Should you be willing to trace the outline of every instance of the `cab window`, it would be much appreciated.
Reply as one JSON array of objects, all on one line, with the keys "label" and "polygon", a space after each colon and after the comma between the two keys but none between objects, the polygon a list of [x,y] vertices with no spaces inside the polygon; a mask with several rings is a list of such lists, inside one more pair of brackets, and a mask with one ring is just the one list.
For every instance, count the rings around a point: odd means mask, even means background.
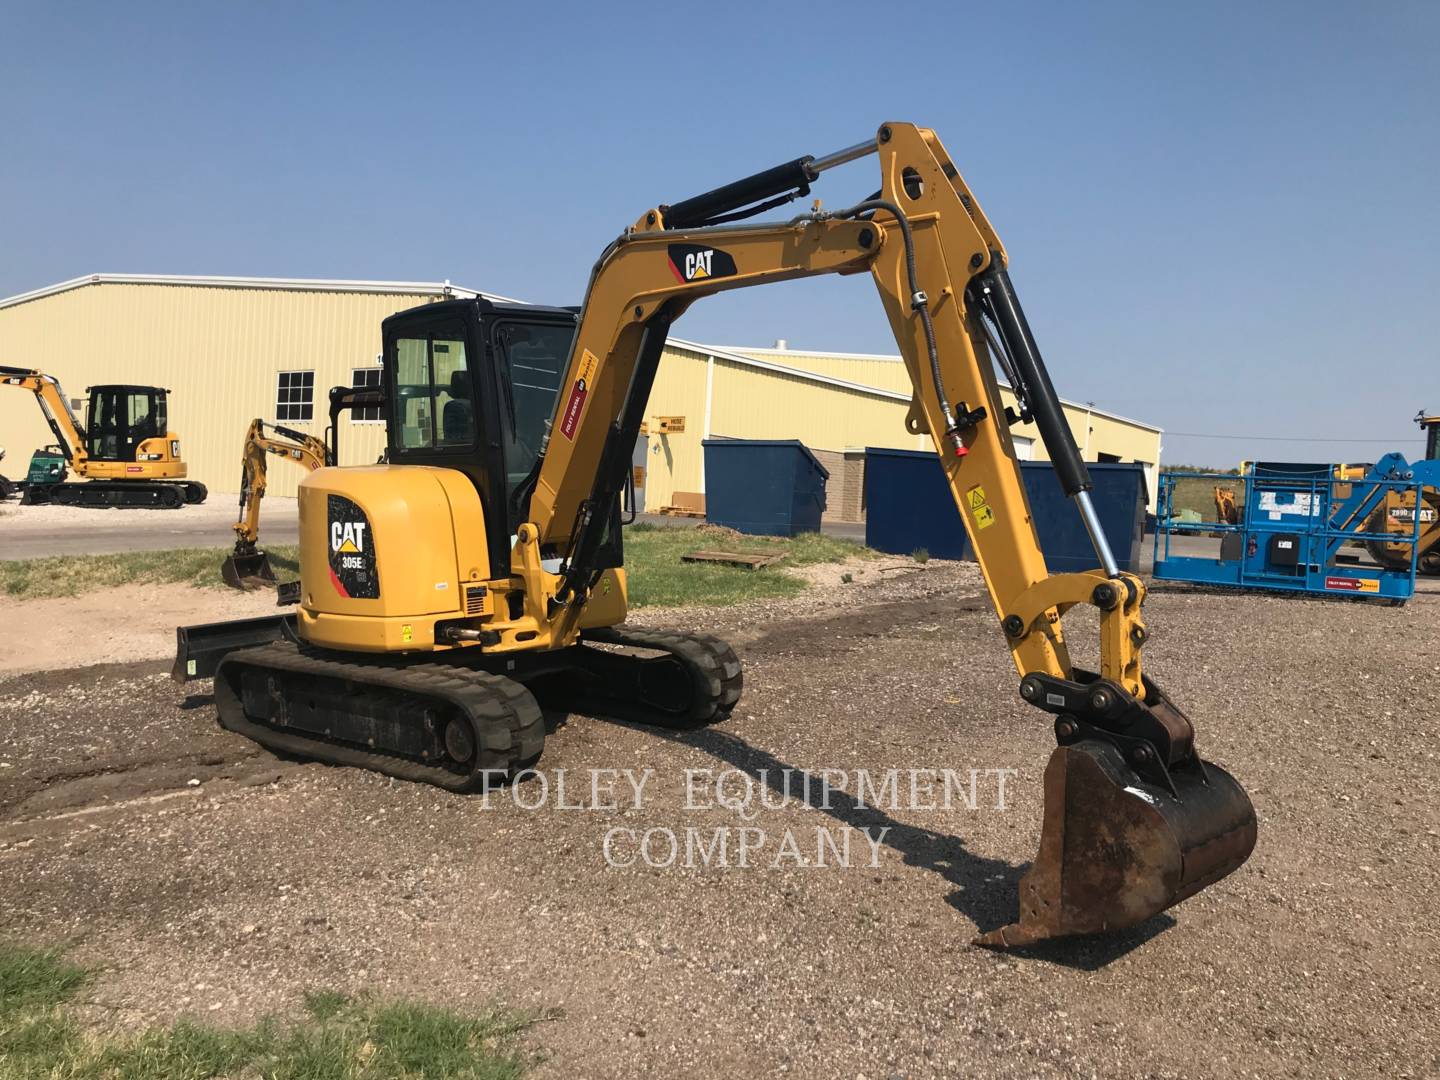
[{"label": "cab window", "polygon": [[567,366],[575,332],[574,325],[503,323],[497,328],[495,340],[501,361],[501,374],[509,420],[506,442],[506,468],[509,489],[513,490],[532,470],[548,427],[554,415],[559,388]]},{"label": "cab window", "polygon": [[392,360],[395,380],[393,442],[399,449],[418,449],[472,446],[475,436],[475,412],[463,330],[457,325],[454,329],[438,328],[432,336],[396,338]]}]

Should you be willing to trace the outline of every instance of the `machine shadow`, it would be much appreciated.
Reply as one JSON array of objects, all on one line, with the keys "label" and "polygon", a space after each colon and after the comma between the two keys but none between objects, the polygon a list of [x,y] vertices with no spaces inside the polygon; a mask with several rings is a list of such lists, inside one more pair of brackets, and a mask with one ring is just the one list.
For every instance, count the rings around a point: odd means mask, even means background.
[{"label": "machine shadow", "polygon": [[[863,804],[853,795],[833,789],[825,790],[818,778],[731,733],[714,728],[688,732],[667,731],[611,720],[701,750],[770,787],[772,791],[802,799],[813,808],[856,830],[888,828],[881,843],[899,854],[906,864],[936,873],[953,887],[945,901],[976,924],[979,935],[1013,922],[1018,917],[1018,883],[1028,867],[970,853],[961,838],[897,821],[880,809]],[[1176,924],[1174,918],[1162,913],[1128,930],[1098,937],[1060,939],[1008,951],[1015,955],[1087,972],[1103,968]]]}]

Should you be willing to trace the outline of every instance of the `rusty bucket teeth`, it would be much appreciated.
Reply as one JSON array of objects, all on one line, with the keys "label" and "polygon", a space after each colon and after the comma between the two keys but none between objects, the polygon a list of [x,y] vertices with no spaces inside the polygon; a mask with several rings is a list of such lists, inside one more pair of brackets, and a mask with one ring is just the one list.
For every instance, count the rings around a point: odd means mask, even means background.
[{"label": "rusty bucket teeth", "polygon": [[1256,842],[1256,819],[1248,795],[1230,775],[1216,765],[1195,760],[1171,770],[1174,793],[1140,779],[1110,742],[1086,739],[1053,751],[1044,778],[1044,815],[1038,856],[1019,884],[1019,920],[978,938],[976,944],[997,948],[1025,946],[1048,939],[1116,930],[1138,924],[1226,876],[1246,861]]},{"label": "rusty bucket teeth", "polygon": [[268,560],[268,554],[262,551],[246,554],[232,554],[225,559],[221,568],[221,578],[226,585],[238,589],[263,588],[274,583],[276,578]]}]

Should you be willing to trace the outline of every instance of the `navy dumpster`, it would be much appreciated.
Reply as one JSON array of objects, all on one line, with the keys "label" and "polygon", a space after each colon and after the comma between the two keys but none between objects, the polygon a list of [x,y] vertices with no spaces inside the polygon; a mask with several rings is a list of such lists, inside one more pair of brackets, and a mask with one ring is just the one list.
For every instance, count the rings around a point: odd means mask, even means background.
[{"label": "navy dumpster", "polygon": [[[938,457],[932,452],[866,448],[866,545],[888,553],[909,554],[922,547],[936,558],[974,558]],[[1021,462],[1021,470],[1037,535],[1051,573],[1082,571],[1097,568],[1098,562],[1076,506],[1065,496],[1049,461]],[[1092,499],[1121,571],[1139,572],[1144,519],[1148,497],[1143,467],[1136,463],[1087,463],[1094,485]]]},{"label": "navy dumpster", "polygon": [[922,548],[935,558],[960,559],[969,557],[965,531],[936,453],[867,447],[864,478],[866,518],[865,545],[880,551],[908,555]]},{"label": "navy dumpster", "polygon": [[706,520],[751,535],[793,536],[802,532],[819,532],[826,503],[825,489],[829,474],[806,446],[796,440],[704,439]]}]

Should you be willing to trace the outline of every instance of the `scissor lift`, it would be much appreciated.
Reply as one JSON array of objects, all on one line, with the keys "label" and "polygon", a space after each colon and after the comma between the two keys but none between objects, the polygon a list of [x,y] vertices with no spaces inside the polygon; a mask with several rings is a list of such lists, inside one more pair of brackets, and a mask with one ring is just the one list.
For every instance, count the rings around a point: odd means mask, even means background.
[{"label": "scissor lift", "polygon": [[[1223,474],[1163,473],[1160,478],[1154,569],[1155,579],[1224,587],[1391,600],[1402,603],[1414,595],[1420,522],[1409,535],[1368,532],[1367,527],[1390,492],[1419,494],[1420,482],[1402,454],[1388,454],[1360,479],[1345,479],[1343,469],[1329,464],[1250,463],[1239,476]],[[1238,487],[1237,502],[1244,509],[1237,523],[1178,520],[1174,513],[1176,486],[1183,481]],[[1409,546],[1410,558],[1405,568],[1381,566],[1362,561],[1365,541],[1380,539]],[[1218,553],[1200,555],[1206,537],[1213,546],[1218,536]]]}]

